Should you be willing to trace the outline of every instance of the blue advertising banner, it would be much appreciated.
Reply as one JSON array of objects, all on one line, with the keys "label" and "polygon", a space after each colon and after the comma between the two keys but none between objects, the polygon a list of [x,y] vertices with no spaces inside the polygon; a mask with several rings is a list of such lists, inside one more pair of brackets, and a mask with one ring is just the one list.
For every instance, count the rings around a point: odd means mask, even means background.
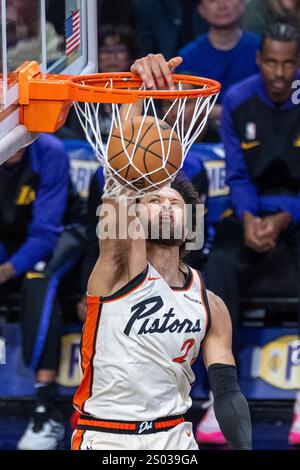
[{"label": "blue advertising banner", "polygon": [[300,338],[296,328],[271,328],[253,327],[251,328],[243,328],[241,332],[243,348],[240,355],[240,373],[241,385],[246,392],[247,397],[251,399],[290,399],[295,397],[296,391],[300,389]]},{"label": "blue advertising banner", "polygon": [[[300,389],[300,341],[295,328],[241,327],[242,350],[240,354],[239,369],[240,383],[243,391],[248,399],[291,399],[295,397],[296,391]],[[0,397],[10,397],[33,396],[34,392],[34,373],[26,368],[22,362],[21,345],[21,335],[20,326],[16,324],[6,324],[2,330],[3,336],[0,340]],[[80,375],[79,358],[81,333],[79,325],[67,325],[62,341],[62,352],[58,380],[60,394],[69,396],[73,395],[80,381]],[[192,396],[196,399],[203,399],[208,397],[207,375],[201,357],[194,365],[196,380],[192,390]]]},{"label": "blue advertising banner", "polygon": [[[0,368],[0,397],[29,397],[34,395],[34,385],[35,381],[33,371],[25,367],[22,360],[21,335],[21,329],[19,324],[6,324],[1,327],[2,333],[0,340],[1,347]],[[59,390],[60,395],[73,395],[80,381],[80,375],[79,358],[80,350],[81,330],[80,325],[68,325],[65,329],[62,341],[62,345],[60,365],[58,378]]]}]

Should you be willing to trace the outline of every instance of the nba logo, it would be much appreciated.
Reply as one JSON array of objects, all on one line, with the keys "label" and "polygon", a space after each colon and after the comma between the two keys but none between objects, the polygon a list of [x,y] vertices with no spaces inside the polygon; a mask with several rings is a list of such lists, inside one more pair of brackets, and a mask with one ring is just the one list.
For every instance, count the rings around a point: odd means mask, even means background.
[{"label": "nba logo", "polygon": [[248,122],[246,126],[246,139],[249,140],[255,140],[256,138],[256,124],[252,122]]},{"label": "nba logo", "polygon": [[6,363],[6,344],[4,339],[2,338],[0,338],[0,365],[5,365]]}]

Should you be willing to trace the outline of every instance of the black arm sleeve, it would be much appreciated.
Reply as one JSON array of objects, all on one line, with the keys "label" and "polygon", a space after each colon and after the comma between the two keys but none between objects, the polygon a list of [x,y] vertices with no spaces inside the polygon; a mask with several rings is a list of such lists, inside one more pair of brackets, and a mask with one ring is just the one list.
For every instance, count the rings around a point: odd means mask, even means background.
[{"label": "black arm sleeve", "polygon": [[233,449],[240,450],[251,450],[252,446],[252,434],[250,413],[247,401],[241,391],[238,383],[236,367],[224,364],[213,364],[208,369],[209,380],[214,399],[214,409],[217,420],[224,435],[229,444]]}]

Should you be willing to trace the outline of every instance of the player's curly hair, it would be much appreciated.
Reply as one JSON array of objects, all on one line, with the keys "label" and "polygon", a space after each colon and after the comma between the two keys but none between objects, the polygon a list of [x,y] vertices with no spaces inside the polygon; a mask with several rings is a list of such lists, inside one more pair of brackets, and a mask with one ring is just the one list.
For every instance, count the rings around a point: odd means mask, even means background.
[{"label": "player's curly hair", "polygon": [[[183,198],[185,203],[192,206],[192,223],[186,238],[188,242],[193,242],[195,238],[194,235],[196,228],[196,206],[201,203],[198,192],[195,187],[186,176],[183,171],[179,171],[175,179],[171,184],[171,188],[177,191]],[[180,259],[182,259],[189,253],[185,247],[186,243],[183,243],[180,247]]]}]

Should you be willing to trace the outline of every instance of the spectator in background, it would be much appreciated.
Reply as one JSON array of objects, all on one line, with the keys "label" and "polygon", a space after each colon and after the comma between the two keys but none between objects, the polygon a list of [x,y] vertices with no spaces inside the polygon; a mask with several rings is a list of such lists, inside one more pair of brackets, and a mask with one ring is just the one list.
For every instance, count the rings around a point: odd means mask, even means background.
[{"label": "spectator in background", "polygon": [[0,189],[1,193],[0,202],[0,283],[2,287],[9,281],[22,275],[35,266],[38,262],[49,259],[52,255],[62,228],[62,221],[67,202],[69,175],[69,161],[61,143],[50,136],[42,136],[27,148],[19,151],[0,167]]},{"label": "spectator in background", "polygon": [[276,22],[281,22],[288,23],[299,29],[300,25],[300,0],[250,0],[247,4],[243,18],[243,28],[248,31],[252,31],[261,35],[265,33],[269,25]]},{"label": "spectator in background", "polygon": [[[48,136],[42,136],[27,148],[19,151],[4,164],[0,168],[0,249],[1,253],[0,266],[0,291],[3,300],[12,291],[19,291],[22,280],[28,271],[33,270],[35,266],[47,263],[53,254],[63,227],[63,218],[67,203],[69,178],[69,161],[61,143],[52,137]],[[53,387],[49,387],[43,376],[46,368],[41,362],[41,369],[37,371],[36,391],[38,403],[42,395],[47,395],[53,401]],[[64,429],[59,416],[51,416],[52,421],[48,425],[47,433],[53,427],[53,439],[63,437]],[[35,295],[30,300],[29,311],[34,309]],[[33,329],[32,324],[28,327]]]},{"label": "spectator in background", "polygon": [[210,125],[218,131],[222,109],[222,104],[224,96],[229,87],[253,74],[257,73],[256,54],[259,47],[260,37],[254,33],[244,32],[241,28],[241,20],[245,7],[245,0],[200,0],[198,3],[198,9],[201,16],[206,20],[209,25],[208,34],[202,35],[179,51],[179,55],[183,58],[183,62],[179,71],[186,69],[190,70],[193,74],[210,78],[216,79],[223,85],[218,102],[210,116]]},{"label": "spectator in background", "polygon": [[136,58],[136,42],[133,30],[130,27],[122,25],[115,26],[111,24],[109,24],[102,27],[100,31],[98,48],[99,46],[99,72],[103,73],[122,72],[128,72],[131,64]]},{"label": "spectator in background", "polygon": [[144,56],[150,53],[161,53],[165,56],[167,60],[176,55],[177,51],[187,43],[199,35],[204,34],[207,30],[207,24],[197,12],[197,4],[198,0],[135,0],[136,8],[137,25],[136,26],[137,34],[138,52],[139,56]]},{"label": "spectator in background", "polygon": [[[222,120],[222,136],[226,153],[227,182],[230,188],[233,215],[221,222],[216,234],[214,245],[205,268],[207,287],[224,300],[231,313],[233,329],[234,352],[238,353],[239,283],[241,275],[269,251],[274,250],[279,243],[284,243],[293,253],[300,272],[300,106],[292,101],[292,84],[299,74],[299,38],[298,31],[289,25],[275,23],[266,34],[257,57],[260,73],[232,87],[225,96]],[[300,417],[298,404],[295,408],[295,417],[291,431],[294,441],[297,435],[300,443]],[[219,432],[216,421],[214,426],[198,426],[198,432],[207,437],[210,428],[210,434]],[[211,407],[210,425],[214,419]]]},{"label": "spectator in background", "polygon": [[65,434],[62,417],[55,407],[56,389],[56,378],[60,356],[60,345],[62,330],[62,313],[57,298],[57,288],[64,275],[68,273],[77,260],[82,249],[85,235],[85,209],[71,188],[68,157],[61,142],[49,135],[43,135],[27,148],[18,152],[0,167],[0,293],[3,300],[12,292],[21,292],[21,320],[23,340],[23,356],[25,364],[35,371],[36,404],[33,416],[24,434],[18,444],[19,449],[41,450],[54,449]]}]

